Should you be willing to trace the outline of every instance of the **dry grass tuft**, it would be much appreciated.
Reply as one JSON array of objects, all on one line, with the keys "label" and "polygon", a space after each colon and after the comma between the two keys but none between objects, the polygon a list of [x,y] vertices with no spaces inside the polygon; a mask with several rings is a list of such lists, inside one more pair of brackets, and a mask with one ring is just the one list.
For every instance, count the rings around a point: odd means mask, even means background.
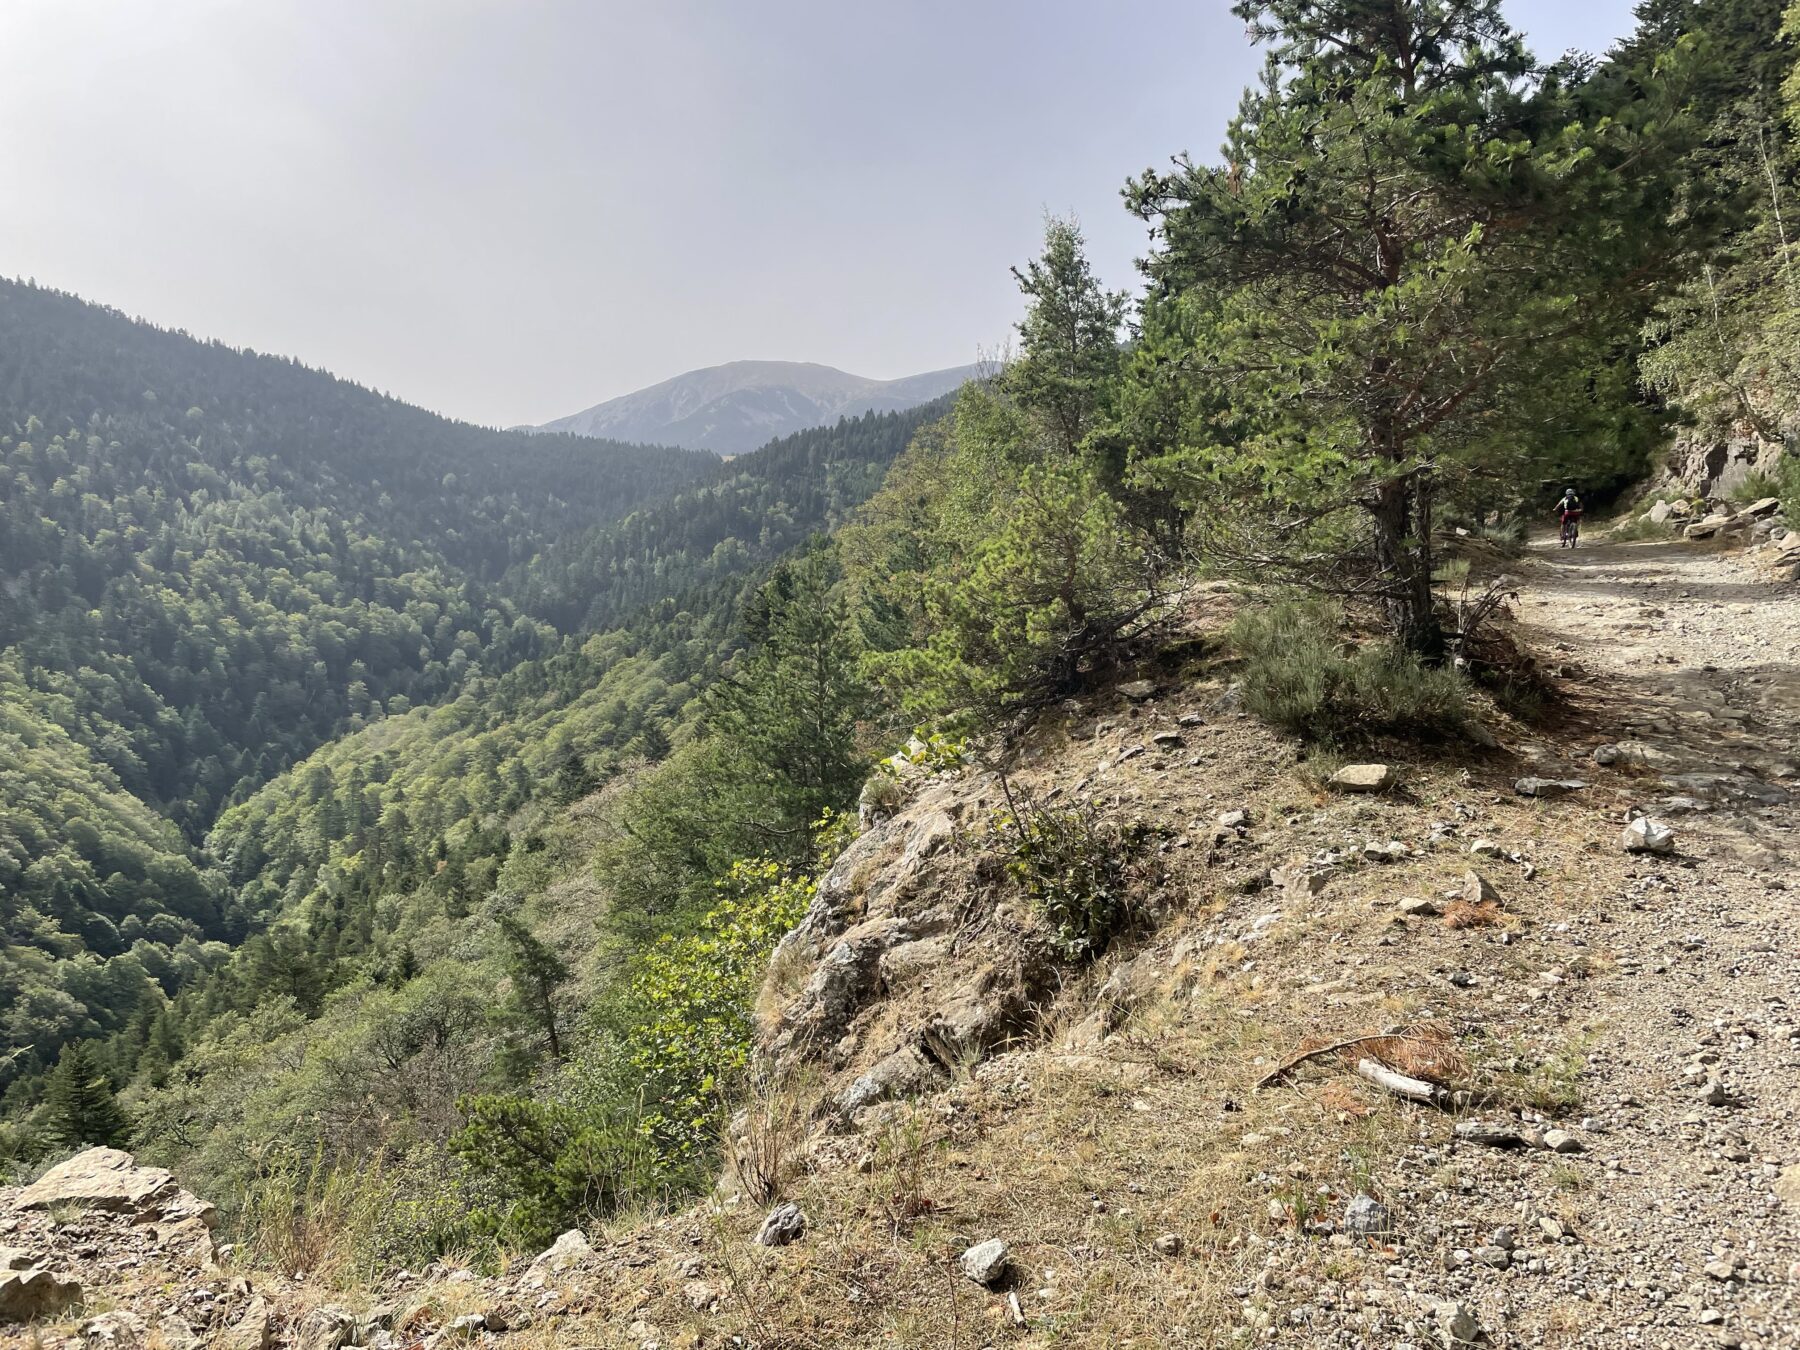
[{"label": "dry grass tuft", "polygon": [[[1468,1061],[1457,1049],[1450,1029],[1438,1022],[1418,1026],[1401,1035],[1385,1037],[1364,1043],[1360,1052],[1405,1075],[1441,1084],[1465,1081],[1469,1071]],[[1345,1055],[1352,1061],[1358,1056]]]},{"label": "dry grass tuft", "polygon": [[1456,900],[1447,905],[1444,914],[1444,925],[1452,930],[1499,926],[1504,922],[1504,917],[1496,904],[1487,901],[1476,903],[1463,900]]},{"label": "dry grass tuft", "polygon": [[770,1204],[783,1194],[783,1184],[806,1137],[814,1084],[809,1080],[782,1084],[759,1079],[752,1087],[744,1115],[742,1132],[732,1141],[729,1151],[733,1172],[745,1197],[758,1206]]}]

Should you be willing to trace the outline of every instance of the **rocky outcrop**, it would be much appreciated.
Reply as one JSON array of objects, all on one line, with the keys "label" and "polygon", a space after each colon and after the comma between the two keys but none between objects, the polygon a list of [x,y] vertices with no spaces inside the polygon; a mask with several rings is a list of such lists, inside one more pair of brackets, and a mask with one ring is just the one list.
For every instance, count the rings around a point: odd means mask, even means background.
[{"label": "rocky outcrop", "polygon": [[[0,1189],[0,1308],[0,1322],[47,1321],[72,1312],[94,1291],[116,1304],[130,1285],[120,1274],[127,1270],[161,1290],[218,1270],[211,1232],[214,1207],[179,1186],[168,1170],[138,1165],[130,1153],[95,1147],[61,1162],[24,1189]],[[80,1345],[141,1347],[154,1332],[170,1350],[202,1342],[179,1334],[178,1316],[165,1328],[143,1308],[110,1307],[83,1324]]]},{"label": "rocky outcrop", "polygon": [[1686,436],[1677,439],[1670,453],[1667,472],[1669,484],[1692,497],[1727,496],[1754,475],[1773,476],[1779,467],[1784,451],[1780,444],[1755,438],[1738,438],[1726,441]]},{"label": "rocky outcrop", "polygon": [[995,906],[999,873],[982,845],[986,810],[1001,798],[996,779],[965,773],[910,782],[911,800],[892,800],[823,876],[805,918],[780,944],[772,968],[777,974],[763,1000],[779,1009],[763,1028],[761,1051],[778,1075],[805,1063],[822,1066],[830,1076],[821,1106],[838,1121],[853,1122],[872,1107],[938,1090],[957,1071],[1032,1033],[1053,964],[1035,914]]},{"label": "rocky outcrop", "polygon": [[61,1313],[81,1298],[83,1290],[78,1281],[40,1267],[35,1267],[0,1276],[0,1324],[28,1322]]},{"label": "rocky outcrop", "polygon": [[138,1166],[131,1154],[112,1148],[93,1148],[78,1154],[55,1167],[19,1194],[15,1204],[21,1210],[45,1209],[54,1206],[69,1206],[132,1214],[141,1219],[174,1223],[195,1220],[210,1228],[214,1217],[214,1207],[179,1187],[171,1173],[159,1168]]}]

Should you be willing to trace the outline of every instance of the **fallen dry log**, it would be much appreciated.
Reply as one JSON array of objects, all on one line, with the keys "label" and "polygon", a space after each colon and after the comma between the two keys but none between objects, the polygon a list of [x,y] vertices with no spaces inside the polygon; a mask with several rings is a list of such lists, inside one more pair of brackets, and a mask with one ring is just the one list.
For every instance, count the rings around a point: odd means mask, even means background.
[{"label": "fallen dry log", "polygon": [[1399,1073],[1372,1059],[1364,1058],[1357,1061],[1356,1070],[1358,1075],[1389,1092],[1404,1098],[1426,1104],[1442,1106],[1448,1102],[1451,1094],[1445,1087]]},{"label": "fallen dry log", "polygon": [[1404,1029],[1398,1033],[1371,1033],[1300,1051],[1288,1058],[1256,1083],[1255,1090],[1262,1090],[1277,1083],[1298,1067],[1311,1060],[1343,1051],[1362,1048],[1375,1042],[1392,1039],[1397,1035],[1406,1035],[1409,1029]]}]

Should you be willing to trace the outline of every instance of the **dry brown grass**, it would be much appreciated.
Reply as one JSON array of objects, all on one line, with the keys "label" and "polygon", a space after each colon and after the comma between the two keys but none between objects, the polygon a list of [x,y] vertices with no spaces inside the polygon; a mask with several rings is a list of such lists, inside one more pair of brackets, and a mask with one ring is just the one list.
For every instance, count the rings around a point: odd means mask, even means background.
[{"label": "dry brown grass", "polygon": [[809,1076],[780,1081],[759,1077],[753,1084],[743,1112],[742,1128],[726,1149],[733,1174],[745,1198],[755,1205],[768,1205],[780,1196],[788,1177],[796,1166],[796,1157],[805,1140],[816,1087]]},{"label": "dry brown grass", "polygon": [[1444,927],[1454,930],[1501,926],[1506,920],[1498,906],[1489,901],[1473,902],[1459,899],[1449,903],[1445,908],[1443,918]]},{"label": "dry brown grass", "polygon": [[[1381,1148],[1406,1126],[1407,1113],[1384,1100],[1311,1100],[1301,1092],[1252,1092],[1267,1046],[1297,1037],[1306,1006],[1286,999],[1247,1018],[1235,993],[1201,989],[1193,995],[1141,1002],[1098,1054],[1016,1051],[987,1062],[943,1096],[892,1111],[884,1127],[811,1153],[818,1166],[794,1175],[786,1190],[812,1221],[804,1243],[768,1252],[748,1243],[762,1207],[719,1210],[670,1247],[668,1259],[623,1279],[608,1316],[592,1324],[595,1345],[631,1345],[623,1329],[639,1317],[667,1346],[729,1343],[734,1335],[766,1347],[1058,1345],[1148,1347],[1212,1345],[1244,1320],[1238,1288],[1255,1280],[1270,1235],[1294,1236],[1292,1209],[1271,1220],[1268,1175],[1327,1209],[1352,1192],[1345,1157]],[[955,1267],[962,1249],[991,1235],[1009,1242],[1026,1328],[1015,1327],[1005,1297],[970,1284]],[[695,1311],[683,1290],[699,1282],[724,1291],[714,1310]],[[1184,1249],[1174,1258],[1158,1254],[1154,1240],[1168,1231],[1183,1237]],[[697,1280],[667,1271],[685,1258],[705,1266]]]}]

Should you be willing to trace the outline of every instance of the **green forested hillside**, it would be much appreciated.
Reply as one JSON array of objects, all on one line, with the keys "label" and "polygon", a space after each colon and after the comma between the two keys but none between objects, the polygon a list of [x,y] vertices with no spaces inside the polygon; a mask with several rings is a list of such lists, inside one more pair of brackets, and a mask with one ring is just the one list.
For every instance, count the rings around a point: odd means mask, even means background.
[{"label": "green forested hillside", "polygon": [[448,421],[296,365],[164,332],[55,293],[7,282],[0,290],[0,482],[0,646],[17,652],[27,683],[66,701],[65,728],[113,769],[127,789],[164,810],[196,841],[226,797],[261,782],[352,720],[379,716],[391,700],[430,702],[451,690],[474,660],[499,669],[544,650],[541,626],[521,622],[483,583],[560,535],[612,517],[716,464],[711,457],[569,438],[502,434]]},{"label": "green forested hillside", "polygon": [[[874,763],[907,738],[923,769],[959,763],[966,742],[1102,685],[1168,621],[1196,577],[1229,577],[1280,603],[1238,625],[1246,707],[1319,740],[1463,728],[1471,680],[1494,680],[1446,592],[1462,575],[1440,548],[1448,524],[1505,535],[1535,511],[1546,479],[1611,485],[1644,473],[1657,438],[1710,405],[1698,321],[1780,341],[1789,268],[1787,124],[1725,125],[1795,79],[1772,4],[1735,0],[1646,4],[1643,35],[1606,61],[1533,59],[1495,1],[1239,0],[1269,67],[1230,126],[1222,163],[1183,160],[1130,181],[1127,205],[1154,229],[1138,301],[1101,286],[1072,222],[1050,222],[1042,256],[1018,272],[1024,303],[1016,360],[942,409],[842,423],[695,475],[690,460],[650,460],[669,494],[606,521],[467,449],[450,484],[402,417],[382,471],[357,469],[333,431],[308,477],[300,430],[265,464],[261,394],[148,413],[136,377],[112,379],[91,407],[17,411],[4,500],[33,539],[7,558],[26,577],[7,639],[8,732],[40,766],[8,783],[27,903],[11,908],[13,995],[47,1011],[14,1021],[6,1148],[36,1157],[74,1130],[43,1092],[52,1049],[69,1035],[95,1038],[65,1080],[102,1063],[139,1149],[188,1170],[255,1238],[309,1211],[362,1259],[417,1260],[448,1245],[537,1243],[575,1220],[705,1184],[724,1117],[748,1082],[750,999],[773,944],[854,830],[846,818]],[[989,844],[1078,966],[1128,921],[1078,803],[1001,815]],[[1753,402],[1782,379],[1772,358],[1739,382]],[[1757,272],[1742,289],[1694,298],[1739,267]]]},{"label": "green forested hillside", "polygon": [[733,577],[804,540],[810,533],[833,527],[879,486],[889,464],[915,431],[942,416],[951,403],[946,397],[903,413],[871,414],[778,439],[751,455],[736,457],[699,481],[619,521],[561,541],[531,558],[508,577],[509,587],[527,611],[568,631],[602,631],[647,603]]},{"label": "green forested hillside", "polygon": [[[373,602],[351,615],[306,611],[318,624],[310,650],[294,642],[315,665],[320,637],[340,638],[352,660],[383,638],[381,624],[435,618],[406,634],[406,645],[424,651],[436,632],[449,639],[445,658],[406,671],[411,683],[347,709],[328,745],[260,788],[245,778],[197,848],[166,840],[215,896],[218,914],[183,937],[229,939],[204,948],[209,976],[196,984],[194,961],[154,991],[132,970],[119,977],[105,1007],[70,1006],[61,1020],[40,1016],[12,1043],[34,1049],[11,1065],[16,1100],[30,1100],[42,1084],[35,1072],[69,1035],[107,1034],[110,1064],[128,1079],[161,1029],[150,1063],[160,1082],[171,1045],[213,1041],[244,1017],[282,1005],[303,1025],[368,978],[403,985],[434,933],[486,926],[470,913],[488,899],[525,821],[572,801],[620,771],[665,757],[697,692],[718,681],[743,641],[740,608],[775,558],[836,521],[872,491],[926,414],[872,416],[798,436],[706,472],[693,487],[613,524],[591,525],[556,550],[555,577],[569,595],[582,593],[584,567],[613,579],[589,607],[595,618],[636,611],[614,632],[564,635],[512,605],[515,577],[439,590],[438,581],[462,575],[441,557],[431,569],[409,566],[403,551],[371,540],[358,556]],[[22,997],[75,968],[28,959],[23,942],[16,953]],[[90,634],[63,640],[89,662],[105,648]],[[319,508],[316,523],[346,538],[341,515]],[[328,544],[308,569],[314,583],[334,559]],[[282,693],[279,685],[252,691],[266,708]],[[232,666],[229,675],[249,688],[255,667]],[[272,547],[254,555],[258,566],[288,557]],[[58,833],[53,825],[31,833],[39,848]],[[218,1104],[217,1083],[209,1075],[203,1099]],[[568,438],[532,437],[526,443],[574,445]],[[217,717],[210,693],[197,716]],[[254,743],[255,724],[232,724]],[[222,537],[241,544],[245,528]]]},{"label": "green forested hillside", "polygon": [[569,531],[588,528],[714,467],[714,457],[571,438],[502,434],[448,421],[290,362],[193,341],[48,290],[0,282],[0,705],[17,748],[0,779],[0,915],[11,1046],[22,1050],[0,1078],[53,1053],[67,1036],[113,1029],[134,1010],[146,973],[172,991],[200,960],[184,943],[241,940],[257,916],[198,848],[217,813],[332,737],[442,698],[468,678],[558,650],[559,635],[511,607],[494,584],[506,565]]}]

